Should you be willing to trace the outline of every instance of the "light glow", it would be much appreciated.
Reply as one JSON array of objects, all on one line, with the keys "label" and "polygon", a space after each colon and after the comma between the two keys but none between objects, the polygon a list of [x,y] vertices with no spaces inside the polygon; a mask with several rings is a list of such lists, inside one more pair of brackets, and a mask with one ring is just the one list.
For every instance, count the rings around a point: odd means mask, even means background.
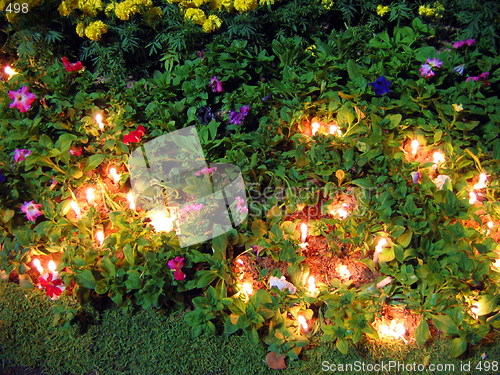
[{"label": "light glow", "polygon": [[37,258],[35,258],[32,263],[33,265],[37,270],[39,274],[43,274],[44,270],[39,259]]},{"label": "light glow", "polygon": [[436,166],[444,162],[445,162],[445,158],[443,154],[440,152],[437,151],[433,153],[433,161]]},{"label": "light glow", "polygon": [[341,219],[345,219],[350,213],[345,209],[349,206],[345,203],[344,203],[341,205],[343,206],[336,209],[333,209],[330,211],[330,215],[339,217]]},{"label": "light glow", "polygon": [[244,282],[246,283],[241,284],[241,289],[246,296],[251,296],[254,292],[253,288],[252,283],[248,282]]},{"label": "light glow", "polygon": [[306,318],[302,315],[298,315],[297,320],[298,322],[301,326],[304,333],[309,333],[309,326],[308,326]]},{"label": "light glow", "polygon": [[81,217],[81,210],[77,202],[73,200],[71,200],[70,205],[73,210],[75,214],[78,219]]},{"label": "light glow", "polygon": [[315,293],[317,289],[315,280],[314,276],[309,276],[307,284],[307,291],[312,294],[314,294]]},{"label": "light glow", "polygon": [[57,267],[55,262],[52,260],[49,261],[47,266],[49,270],[51,273],[55,273]]},{"label": "light glow", "polygon": [[416,156],[418,149],[420,145],[418,140],[417,139],[413,139],[411,143],[411,150],[412,156]]},{"label": "light glow", "polygon": [[134,210],[136,209],[135,198],[133,193],[131,192],[130,191],[127,195],[127,200],[129,204],[129,208],[132,210]]},{"label": "light glow", "polygon": [[380,336],[389,338],[394,339],[402,339],[406,344],[407,342],[408,341],[404,338],[405,332],[406,334],[406,329],[403,323],[401,322],[397,322],[396,320],[392,320],[390,324],[389,325],[385,324],[381,324],[378,328],[378,332]]},{"label": "light glow", "polygon": [[151,221],[151,225],[154,227],[156,232],[169,232],[173,230],[174,226],[175,217],[167,216],[166,211],[159,211],[155,210],[149,216]]},{"label": "light glow", "polygon": [[493,221],[489,221],[487,224],[487,225],[489,229],[493,229],[494,225],[494,222]]},{"label": "light glow", "polygon": [[92,205],[95,201],[96,196],[95,193],[95,189],[93,188],[88,188],[86,192],[86,198],[88,203]]},{"label": "light glow", "polygon": [[334,135],[341,136],[342,134],[342,132],[338,126],[334,124],[331,124],[329,128],[329,134]]},{"label": "light glow", "polygon": [[473,205],[477,200],[477,196],[474,191],[471,191],[469,194],[469,204]]},{"label": "light glow", "polygon": [[316,134],[320,127],[320,124],[318,122],[314,122],[311,124],[312,128],[312,135],[314,136]]},{"label": "light glow", "polygon": [[103,117],[102,114],[99,113],[95,115],[95,120],[101,130],[105,130],[104,129]]},{"label": "light glow", "polygon": [[493,264],[493,266],[499,269],[500,269],[500,257],[498,260],[497,258]]},{"label": "light glow", "polygon": [[348,279],[352,276],[347,266],[343,265],[338,265],[336,270],[339,275],[341,279]]},{"label": "light glow", "polygon": [[109,177],[113,180],[115,184],[119,182],[121,177],[122,176],[118,173],[117,172],[116,168],[112,167],[109,171]]},{"label": "light glow", "polygon": [[304,243],[306,242],[306,240],[308,233],[308,227],[306,223],[302,223],[301,226],[301,242]]},{"label": "light glow", "polygon": [[479,181],[473,187],[474,190],[478,190],[483,189],[487,187],[486,183],[487,181],[487,177],[488,177],[485,173],[481,173],[479,176]]},{"label": "light glow", "polygon": [[102,230],[98,230],[95,235],[96,239],[99,243],[102,247],[103,241],[104,243],[105,237],[104,232]]},{"label": "light glow", "polygon": [[376,246],[373,257],[373,260],[375,264],[378,263],[378,259],[380,254],[382,251],[384,246],[386,246],[388,242],[386,238],[381,238]]},{"label": "light glow", "polygon": [[8,65],[4,67],[4,72],[7,76],[7,80],[11,79],[14,75],[18,74],[18,72]]}]

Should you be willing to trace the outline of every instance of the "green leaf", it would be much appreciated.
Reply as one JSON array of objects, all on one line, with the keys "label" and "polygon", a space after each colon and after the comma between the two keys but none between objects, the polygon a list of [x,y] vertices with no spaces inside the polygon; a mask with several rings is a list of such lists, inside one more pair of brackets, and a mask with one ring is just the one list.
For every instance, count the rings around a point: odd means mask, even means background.
[{"label": "green leaf", "polygon": [[351,184],[367,189],[372,188],[372,184],[369,180],[365,178],[360,178],[362,179],[356,179],[351,181]]},{"label": "green leaf", "polygon": [[477,305],[478,309],[477,310],[476,315],[481,316],[486,315],[494,311],[498,308],[497,299],[498,301],[498,295],[492,295],[488,294],[486,295],[481,295],[478,300]]},{"label": "green leaf", "polygon": [[431,336],[429,328],[427,321],[423,318],[422,318],[417,328],[416,327],[415,335],[416,341],[419,346],[424,345],[425,343]]},{"label": "green leaf", "polygon": [[391,247],[385,247],[381,252],[379,256],[379,262],[387,262],[392,261],[395,257],[395,253],[393,248]]},{"label": "green leaf", "polygon": [[450,342],[449,351],[451,358],[455,358],[459,356],[464,353],[467,348],[467,343],[465,339],[460,337],[459,338],[455,338]]},{"label": "green leaf", "polygon": [[139,272],[136,270],[129,270],[127,273],[128,276],[126,281],[125,282],[125,286],[126,286],[128,290],[139,289],[141,288],[142,284]]},{"label": "green leaf", "polygon": [[457,334],[460,332],[459,331],[457,326],[449,316],[445,315],[434,315],[432,319],[437,329],[441,330],[442,331],[447,334],[454,335],[452,334]]},{"label": "green leaf", "polygon": [[95,154],[97,155],[93,155],[88,158],[84,169],[84,172],[88,172],[93,170],[99,166],[104,160],[107,156],[103,154]]},{"label": "green leaf", "polygon": [[96,285],[96,281],[93,274],[91,270],[84,270],[83,272],[79,273],[75,276],[75,279],[78,285],[82,287],[90,289],[94,289]]},{"label": "green leaf", "polygon": [[257,221],[253,221],[251,226],[252,232],[255,236],[262,237],[267,233],[267,226],[265,222],[261,220],[255,220]]},{"label": "green leaf", "polygon": [[103,270],[102,274],[106,277],[114,277],[116,272],[116,270],[115,266],[109,257],[106,256],[102,258],[100,262],[100,266]]},{"label": "green leaf", "polygon": [[397,238],[397,242],[401,247],[406,248],[410,243],[412,238],[412,234],[414,234],[410,231],[408,230],[403,234]]},{"label": "green leaf", "polygon": [[126,261],[131,265],[134,265],[135,263],[135,251],[133,247],[129,244],[126,244],[123,249],[124,256]]},{"label": "green leaf", "polygon": [[216,271],[202,270],[197,272],[197,276],[199,276],[197,283],[197,288],[203,288],[207,286],[213,282],[217,276],[217,275]]},{"label": "green leaf", "polygon": [[349,347],[348,342],[347,340],[341,339],[337,339],[336,344],[337,349],[343,354],[346,355],[348,352]]}]

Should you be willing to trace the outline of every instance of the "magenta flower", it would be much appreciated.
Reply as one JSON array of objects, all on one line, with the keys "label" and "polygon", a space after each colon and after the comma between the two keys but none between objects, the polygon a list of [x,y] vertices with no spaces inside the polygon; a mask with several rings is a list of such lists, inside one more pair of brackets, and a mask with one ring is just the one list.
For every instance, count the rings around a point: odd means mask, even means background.
[{"label": "magenta flower", "polygon": [[419,70],[421,74],[424,78],[428,78],[434,76],[434,72],[429,64],[426,63],[425,62]]},{"label": "magenta flower", "polygon": [[217,170],[217,167],[213,167],[209,168],[207,167],[203,167],[202,169],[196,172],[195,171],[195,176],[200,176],[201,174],[206,175],[207,175]]},{"label": "magenta flower", "polygon": [[25,213],[28,220],[33,221],[35,221],[37,217],[42,216],[42,212],[38,209],[43,206],[40,204],[35,204],[33,200],[29,202],[25,202],[21,207],[21,211]]},{"label": "magenta flower", "polygon": [[210,80],[210,82],[209,86],[211,86],[213,92],[223,92],[222,82],[215,76]]},{"label": "magenta flower", "polygon": [[16,163],[24,161],[32,152],[31,150],[25,149],[15,149],[14,154],[14,160]]},{"label": "magenta flower", "polygon": [[181,210],[182,213],[195,212],[199,212],[205,207],[204,204],[194,203],[196,204],[192,204],[188,205],[182,207]]},{"label": "magenta flower", "polygon": [[466,39],[468,40],[464,40],[456,42],[452,44],[453,48],[458,49],[456,48],[460,48],[465,45],[470,46],[474,45],[477,42],[473,39]]},{"label": "magenta flower", "polygon": [[432,67],[435,67],[440,68],[442,66],[443,62],[436,58],[430,59],[428,58],[426,61],[426,63]]},{"label": "magenta flower", "polygon": [[184,265],[185,258],[180,258],[182,257],[178,256],[168,262],[168,265],[171,270],[174,270],[174,278],[177,282],[178,281],[184,280],[186,276],[181,269]]},{"label": "magenta flower", "polygon": [[242,214],[248,212],[248,208],[245,201],[242,197],[238,196],[236,198],[236,207],[240,214]]},{"label": "magenta flower", "polygon": [[374,81],[375,82],[367,83],[374,88],[375,94],[379,96],[384,94],[389,93],[392,81],[387,80],[385,76],[381,76]]},{"label": "magenta flower", "polygon": [[9,105],[10,109],[15,107],[19,109],[19,111],[23,113],[28,111],[31,107],[31,104],[35,101],[36,97],[34,94],[29,92],[27,87],[25,86],[20,89],[16,91],[9,91],[9,95],[13,102]]},{"label": "magenta flower", "polygon": [[249,108],[249,105],[241,106],[239,112],[237,111],[231,111],[229,117],[230,123],[238,125],[241,124],[249,112],[250,106]]},{"label": "magenta flower", "polygon": [[61,59],[67,72],[79,71],[79,70],[83,69],[83,65],[80,60],[75,63],[70,63],[66,56],[61,58],[63,59]]},{"label": "magenta flower", "polygon": [[471,81],[484,81],[484,85],[489,85],[490,83],[487,79],[489,75],[489,72],[484,72],[477,76],[471,76],[466,79],[466,82]]}]

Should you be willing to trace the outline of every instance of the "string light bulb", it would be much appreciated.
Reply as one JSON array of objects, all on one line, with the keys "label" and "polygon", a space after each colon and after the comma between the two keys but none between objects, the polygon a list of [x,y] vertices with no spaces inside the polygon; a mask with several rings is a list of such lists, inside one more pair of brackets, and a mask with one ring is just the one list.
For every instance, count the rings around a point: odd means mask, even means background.
[{"label": "string light bulb", "polygon": [[109,177],[113,180],[115,184],[119,182],[121,177],[122,176],[118,173],[116,168],[112,167],[109,171]]},{"label": "string light bulb", "polygon": [[52,260],[49,261],[47,266],[49,270],[51,273],[55,273],[57,267],[55,262]]},{"label": "string light bulb", "polygon": [[105,130],[104,129],[103,117],[101,113],[97,113],[95,116],[95,120],[101,130]]},{"label": "string light bulb", "polygon": [[473,187],[474,190],[479,190],[485,188],[486,188],[487,176],[488,178],[487,174],[483,173],[482,172],[479,176],[479,181]]},{"label": "string light bulb", "polygon": [[91,187],[86,190],[86,198],[88,203],[92,205],[95,201],[96,196],[95,193],[95,189]]},{"label": "string light bulb", "polygon": [[43,274],[44,269],[43,268],[39,259],[37,258],[35,258],[32,263],[33,265],[37,270],[39,274]]},{"label": "string light bulb", "polygon": [[437,166],[442,163],[445,162],[445,158],[443,154],[441,152],[437,151],[433,153],[433,161],[435,166]]},{"label": "string light bulb", "polygon": [[469,204],[473,205],[477,200],[477,196],[475,192],[473,191],[472,190],[469,194]]},{"label": "string light bulb", "polygon": [[309,276],[307,284],[307,289],[309,293],[313,294],[315,293],[317,288],[314,276],[310,275],[312,276]]},{"label": "string light bulb", "polygon": [[336,124],[331,124],[329,128],[329,134],[334,135],[340,136],[342,135],[342,131],[340,129]]},{"label": "string light bulb", "polygon": [[298,322],[301,326],[304,333],[309,333],[309,326],[308,326],[306,318],[302,315],[298,315],[297,320]]},{"label": "string light bulb", "polygon": [[4,67],[4,72],[7,76],[7,80],[10,80],[14,75],[18,74],[18,72],[8,65]]},{"label": "string light bulb", "polygon": [[320,123],[319,123],[315,121],[311,124],[312,128],[312,135],[314,136],[316,134],[320,127]]},{"label": "string light bulb", "polygon": [[98,230],[95,236],[97,241],[98,241],[100,245],[101,247],[103,243],[105,239],[105,237],[104,232],[102,230]]},{"label": "string light bulb", "polygon": [[81,210],[77,202],[71,199],[70,206],[73,210],[78,220],[81,216]]},{"label": "string light bulb", "polygon": [[412,156],[416,156],[418,149],[420,145],[418,140],[417,139],[413,139],[411,143],[411,150]]},{"label": "string light bulb", "polygon": [[135,198],[133,193],[131,192],[130,191],[127,195],[127,200],[129,203],[129,207],[131,210],[135,210],[136,209]]},{"label": "string light bulb", "polygon": [[301,242],[304,243],[306,242],[306,240],[308,233],[308,227],[306,223],[302,223],[301,226]]}]

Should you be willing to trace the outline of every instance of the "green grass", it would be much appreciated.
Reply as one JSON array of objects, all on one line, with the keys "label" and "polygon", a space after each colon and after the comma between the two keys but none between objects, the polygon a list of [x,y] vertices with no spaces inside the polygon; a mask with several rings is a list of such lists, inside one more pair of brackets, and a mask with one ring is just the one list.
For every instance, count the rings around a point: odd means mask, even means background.
[{"label": "green grass", "polygon": [[[266,351],[264,345],[252,346],[244,337],[232,336],[226,340],[220,336],[203,336],[192,340],[190,334],[190,328],[183,320],[181,314],[163,315],[155,310],[142,310],[132,315],[123,309],[115,308],[105,311],[85,333],[81,333],[77,324],[66,327],[55,324],[52,306],[56,303],[47,298],[39,291],[24,290],[14,283],[0,282],[0,373],[15,366],[32,367],[26,374],[37,373],[35,369],[49,375],[66,374],[156,374],[180,375],[195,374],[255,374],[262,375],[279,373],[299,375],[331,373],[322,370],[322,361],[339,364],[357,363],[373,364],[391,360],[407,364],[436,363],[456,365],[456,371],[425,372],[429,374],[486,374],[494,371],[458,371],[461,362],[471,361],[472,369],[480,360],[481,353],[485,352],[491,362],[500,358],[498,344],[483,345],[469,352],[466,358],[452,360],[448,358],[444,341],[435,341],[423,348],[396,344],[390,346],[367,342],[351,350],[346,356],[340,354],[331,343],[319,343],[319,338],[314,338],[311,346],[303,353],[302,360],[289,362],[286,371],[271,370],[264,362]],[[70,299],[63,299],[60,303],[69,308],[78,306]],[[414,374],[419,372],[391,371],[377,374]],[[341,374],[358,374],[367,372],[345,371]]]}]

